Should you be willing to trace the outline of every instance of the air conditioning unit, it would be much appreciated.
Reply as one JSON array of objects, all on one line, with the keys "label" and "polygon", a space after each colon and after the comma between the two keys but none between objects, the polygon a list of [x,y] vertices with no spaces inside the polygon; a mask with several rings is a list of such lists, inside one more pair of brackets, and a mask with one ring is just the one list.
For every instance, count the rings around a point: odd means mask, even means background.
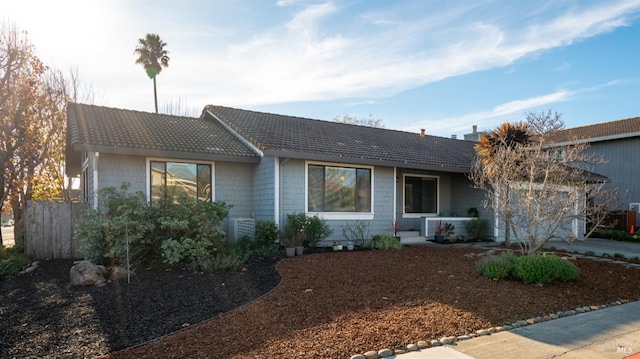
[{"label": "air conditioning unit", "polygon": [[248,236],[251,240],[255,240],[255,219],[251,218],[230,218],[228,222],[227,239],[228,242],[236,242],[244,236]]}]

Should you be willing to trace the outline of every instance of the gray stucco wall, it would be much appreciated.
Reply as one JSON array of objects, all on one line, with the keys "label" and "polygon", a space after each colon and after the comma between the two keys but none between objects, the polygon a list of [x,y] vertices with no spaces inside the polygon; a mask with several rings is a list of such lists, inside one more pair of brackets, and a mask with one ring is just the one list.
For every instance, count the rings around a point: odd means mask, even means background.
[{"label": "gray stucco wall", "polygon": [[261,160],[260,164],[255,168],[253,186],[253,200],[256,220],[277,220],[275,212],[275,175],[277,158],[265,156]]},{"label": "gray stucco wall", "polygon": [[119,188],[124,181],[130,184],[129,191],[131,193],[139,192],[147,193],[146,182],[146,158],[139,156],[130,156],[109,154],[101,153],[98,160],[98,166],[99,188],[114,187]]},{"label": "gray stucco wall", "polygon": [[253,198],[253,187],[254,165],[224,162],[215,162],[215,199],[234,206],[230,209],[229,218],[255,218]]}]

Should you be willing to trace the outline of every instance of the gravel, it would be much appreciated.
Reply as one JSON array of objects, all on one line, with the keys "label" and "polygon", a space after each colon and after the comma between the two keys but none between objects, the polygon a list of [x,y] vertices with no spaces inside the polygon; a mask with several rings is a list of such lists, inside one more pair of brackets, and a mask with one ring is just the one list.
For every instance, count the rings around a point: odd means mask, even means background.
[{"label": "gravel", "polygon": [[[582,270],[579,278],[572,282],[540,286],[507,280],[495,281],[478,276],[473,265],[477,259],[469,255],[483,250],[467,248],[428,247],[408,247],[399,251],[368,251],[307,254],[282,260],[276,266],[282,278],[281,285],[255,302],[250,302],[277,285],[279,278],[273,269],[274,261],[258,263],[241,273],[227,273],[213,276],[174,271],[142,271],[137,274],[131,284],[122,281],[100,288],[92,287],[70,288],[68,281],[69,261],[47,261],[34,273],[0,282],[0,333],[3,339],[0,345],[0,357],[91,357],[107,353],[109,358],[182,358],[191,357],[228,358],[344,358],[374,350],[402,348],[411,343],[426,342],[450,336],[462,336],[493,327],[587,306],[598,306],[620,300],[638,300],[640,296],[640,270],[612,263],[597,262],[579,258],[572,261]],[[172,335],[162,336],[183,327],[187,328]],[[240,308],[220,316],[236,306]],[[143,345],[134,345],[158,338]],[[200,325],[194,324],[213,317]]]}]

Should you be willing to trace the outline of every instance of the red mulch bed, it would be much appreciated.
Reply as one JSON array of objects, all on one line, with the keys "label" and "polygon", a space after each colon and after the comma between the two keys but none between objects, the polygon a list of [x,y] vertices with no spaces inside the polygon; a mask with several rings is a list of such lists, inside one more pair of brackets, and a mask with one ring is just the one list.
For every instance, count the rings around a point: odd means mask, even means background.
[{"label": "red mulch bed", "polygon": [[395,349],[422,340],[438,339],[444,336],[461,335],[515,321],[586,306],[606,304],[618,300],[640,300],[640,270],[610,263],[602,263],[584,259],[573,261],[582,270],[579,278],[572,282],[540,286],[513,281],[493,281],[477,275],[474,265],[477,259],[464,255],[482,251],[468,248],[409,247],[399,251],[368,251],[312,254],[283,260],[276,265],[283,279],[279,287],[261,299],[224,316],[150,343],[111,354],[110,358],[294,358],[298,357],[347,358],[354,354],[385,348]]}]

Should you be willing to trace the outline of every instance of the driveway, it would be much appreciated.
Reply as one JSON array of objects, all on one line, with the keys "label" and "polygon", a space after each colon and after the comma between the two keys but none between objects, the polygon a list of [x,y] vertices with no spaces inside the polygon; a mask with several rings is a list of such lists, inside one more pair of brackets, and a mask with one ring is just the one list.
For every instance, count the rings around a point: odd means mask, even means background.
[{"label": "driveway", "polygon": [[572,253],[575,252],[582,254],[586,254],[588,252],[599,256],[606,255],[613,257],[617,254],[622,254],[626,258],[640,258],[640,243],[632,242],[626,242],[595,238],[589,238],[587,239],[574,241],[571,245],[563,241],[550,241],[543,247],[548,248],[555,247],[556,250],[565,250]]}]

